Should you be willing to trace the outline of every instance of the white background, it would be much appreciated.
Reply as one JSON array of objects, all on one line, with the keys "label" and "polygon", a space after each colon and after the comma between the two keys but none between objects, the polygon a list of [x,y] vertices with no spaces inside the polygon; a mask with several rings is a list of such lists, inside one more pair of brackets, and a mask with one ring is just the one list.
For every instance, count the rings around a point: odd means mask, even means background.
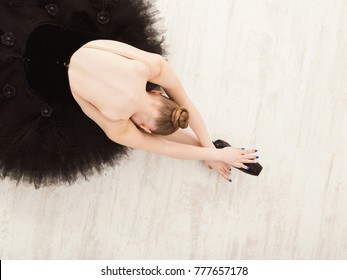
[{"label": "white background", "polygon": [[0,259],[258,259],[347,259],[347,179],[346,175],[347,111],[347,0],[220,0],[216,1],[178,0],[160,0],[157,4],[163,18],[158,24],[167,30],[166,43],[169,53],[168,59],[204,118],[213,139],[222,138],[234,146],[259,149],[263,172],[257,178],[232,170],[232,184],[208,169],[200,162],[178,160],[136,150],[118,166],[96,175],[87,183],[82,177],[75,185],[36,190],[22,185],[16,188],[10,180],[3,180],[0,187]]}]

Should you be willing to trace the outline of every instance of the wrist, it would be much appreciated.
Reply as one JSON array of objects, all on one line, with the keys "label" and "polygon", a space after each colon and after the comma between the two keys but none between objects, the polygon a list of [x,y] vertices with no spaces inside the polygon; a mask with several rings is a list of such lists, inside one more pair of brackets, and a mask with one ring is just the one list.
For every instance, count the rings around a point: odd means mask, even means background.
[{"label": "wrist", "polygon": [[200,145],[203,147],[215,148],[215,147],[212,141],[210,140],[206,141],[200,141]]},{"label": "wrist", "polygon": [[213,145],[213,147],[209,147],[211,156],[209,160],[214,161],[220,161],[221,159],[221,151],[220,149],[216,149]]},{"label": "wrist", "polygon": [[201,146],[211,148],[216,149],[213,143],[212,142],[210,143],[201,143]]}]

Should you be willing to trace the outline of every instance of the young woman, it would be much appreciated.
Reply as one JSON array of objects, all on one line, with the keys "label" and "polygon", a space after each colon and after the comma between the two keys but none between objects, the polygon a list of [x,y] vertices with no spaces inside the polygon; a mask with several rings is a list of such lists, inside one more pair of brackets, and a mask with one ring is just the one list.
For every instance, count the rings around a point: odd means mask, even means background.
[{"label": "young woman", "polygon": [[[230,165],[240,168],[249,169],[244,163],[257,163],[255,149],[247,150],[231,147],[220,149],[215,148],[204,123],[198,111],[186,93],[180,81],[166,60],[160,55],[144,51],[120,42],[109,40],[96,40],[87,43],[74,53],[71,58],[68,71],[71,90],[75,99],[85,114],[98,124],[112,141],[133,148],[161,154],[179,159],[202,160],[208,165],[230,181]],[[146,92],[146,85],[147,81],[161,86],[169,98],[165,97],[160,91]],[[196,137],[181,130],[187,128],[189,123],[195,133]]]},{"label": "young woman", "polygon": [[[0,91],[0,177],[35,184],[35,188],[59,184],[73,184],[81,173],[86,179],[96,171],[101,174],[104,165],[115,166],[133,148],[158,153],[180,159],[192,159],[201,160],[226,178],[230,178],[230,164],[247,172],[245,166],[257,166],[253,150],[242,150],[230,147],[224,142],[212,142],[199,113],[187,95],[178,79],[165,59],[164,39],[163,34],[155,25],[158,12],[150,0],[0,0]],[[196,135],[181,131],[189,124]]]}]

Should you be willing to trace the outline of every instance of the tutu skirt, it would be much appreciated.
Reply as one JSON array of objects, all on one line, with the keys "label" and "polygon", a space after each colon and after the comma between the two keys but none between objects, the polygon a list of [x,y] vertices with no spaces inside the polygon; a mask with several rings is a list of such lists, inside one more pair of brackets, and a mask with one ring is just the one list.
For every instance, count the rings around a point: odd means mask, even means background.
[{"label": "tutu skirt", "polygon": [[[91,40],[104,39],[120,41],[149,52],[157,53],[165,56],[163,45],[163,32],[155,28],[158,12],[151,2],[143,0],[43,0],[0,0],[0,173],[2,179],[7,177],[17,181],[17,185],[21,181],[32,184],[37,188],[60,184],[73,184],[80,174],[87,179],[96,172],[100,173],[105,165],[112,166],[119,164],[122,158],[128,155],[130,148],[111,141],[96,123],[85,115],[73,97],[69,85],[67,69],[71,55],[84,44]],[[148,82],[147,91],[159,87]]]}]

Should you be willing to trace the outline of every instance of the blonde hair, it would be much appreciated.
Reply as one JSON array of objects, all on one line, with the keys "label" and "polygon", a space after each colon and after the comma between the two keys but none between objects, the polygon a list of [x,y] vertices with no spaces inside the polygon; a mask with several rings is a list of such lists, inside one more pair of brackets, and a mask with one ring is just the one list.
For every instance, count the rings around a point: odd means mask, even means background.
[{"label": "blonde hair", "polygon": [[153,134],[162,135],[168,135],[176,132],[179,128],[184,129],[188,127],[189,119],[189,113],[187,109],[179,106],[176,102],[164,96],[161,96],[162,105],[160,109],[160,116],[155,120],[156,129],[152,131]]}]

